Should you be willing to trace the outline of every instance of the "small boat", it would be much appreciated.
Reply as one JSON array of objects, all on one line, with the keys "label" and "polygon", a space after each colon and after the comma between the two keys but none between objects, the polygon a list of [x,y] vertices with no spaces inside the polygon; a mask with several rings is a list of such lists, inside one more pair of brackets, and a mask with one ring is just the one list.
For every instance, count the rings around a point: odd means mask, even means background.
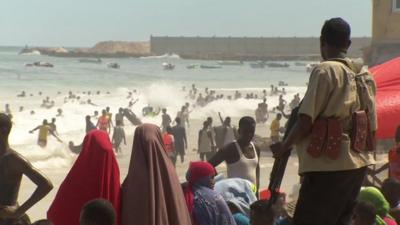
[{"label": "small boat", "polygon": [[298,67],[302,66],[306,66],[308,64],[304,62],[295,62],[294,65],[296,66],[300,66]]},{"label": "small boat", "polygon": [[46,62],[35,62],[33,63],[29,63],[25,64],[25,67],[44,67],[53,68],[54,66],[53,64]]},{"label": "small boat", "polygon": [[185,67],[188,69],[195,69],[200,67],[200,65],[198,64],[191,64]]},{"label": "small boat", "polygon": [[251,63],[249,64],[251,68],[256,69],[260,69],[265,68],[265,62],[259,61],[260,62]]},{"label": "small boat", "polygon": [[171,70],[175,69],[175,65],[172,65],[174,64],[164,62],[162,65],[164,70]]},{"label": "small boat", "polygon": [[200,67],[202,69],[221,69],[222,67],[223,66],[217,65],[205,65],[201,64]]},{"label": "small boat", "polygon": [[121,66],[117,63],[110,63],[106,66],[108,66],[108,68],[117,69],[121,68],[119,67]]},{"label": "small boat", "polygon": [[243,65],[243,61],[218,61],[218,63],[217,61],[218,65],[225,66],[241,66]]},{"label": "small boat", "polygon": [[95,59],[79,59],[78,61],[81,63],[90,63],[101,64],[102,62],[103,61],[99,58]]},{"label": "small boat", "polygon": [[265,64],[269,67],[274,68],[286,68],[290,66],[288,63],[282,63],[273,62]]}]

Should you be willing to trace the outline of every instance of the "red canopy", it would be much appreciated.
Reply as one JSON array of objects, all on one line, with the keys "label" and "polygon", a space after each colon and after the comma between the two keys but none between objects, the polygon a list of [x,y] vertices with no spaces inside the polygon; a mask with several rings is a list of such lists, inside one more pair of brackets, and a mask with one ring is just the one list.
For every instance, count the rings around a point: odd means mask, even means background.
[{"label": "red canopy", "polygon": [[369,69],[371,73],[373,73],[377,86],[376,106],[377,110],[378,120],[378,125],[377,138],[380,139],[394,138],[396,129],[400,124],[400,57],[399,57],[392,60],[377,66],[373,67]]}]

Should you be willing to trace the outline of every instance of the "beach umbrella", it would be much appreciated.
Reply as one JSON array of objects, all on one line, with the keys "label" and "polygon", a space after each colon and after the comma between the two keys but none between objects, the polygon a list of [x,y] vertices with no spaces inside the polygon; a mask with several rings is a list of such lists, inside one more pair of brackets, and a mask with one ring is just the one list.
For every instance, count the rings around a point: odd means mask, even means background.
[{"label": "beach umbrella", "polygon": [[374,76],[377,86],[376,104],[377,112],[378,122],[377,139],[385,139],[394,138],[396,129],[400,124],[400,57],[399,57],[384,63],[376,66],[369,69]]}]

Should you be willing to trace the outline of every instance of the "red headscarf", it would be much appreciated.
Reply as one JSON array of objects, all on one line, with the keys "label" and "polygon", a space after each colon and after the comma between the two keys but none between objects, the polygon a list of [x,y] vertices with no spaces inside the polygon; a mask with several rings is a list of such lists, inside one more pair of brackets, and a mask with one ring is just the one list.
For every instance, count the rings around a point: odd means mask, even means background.
[{"label": "red headscarf", "polygon": [[149,124],[144,124],[136,128],[134,138],[132,154],[128,174],[122,185],[123,194],[122,205],[122,225],[191,225],[191,220],[186,206],[184,197],[180,183],[174,167],[170,159],[167,155],[160,130],[157,126]]},{"label": "red headscarf", "polygon": [[193,187],[196,183],[204,178],[209,177],[215,176],[216,172],[215,168],[209,163],[207,162],[199,161],[197,162],[191,162],[187,173],[188,186],[185,190],[185,197],[187,206],[190,214],[193,215],[194,199]]},{"label": "red headscarf", "polygon": [[112,203],[116,211],[119,225],[120,205],[120,176],[119,169],[108,134],[105,131],[95,130],[88,133],[84,139],[82,151],[70,171],[61,185],[55,198],[47,213],[47,218],[56,225],[79,225],[79,220],[81,208],[89,201],[98,198],[106,199]]}]

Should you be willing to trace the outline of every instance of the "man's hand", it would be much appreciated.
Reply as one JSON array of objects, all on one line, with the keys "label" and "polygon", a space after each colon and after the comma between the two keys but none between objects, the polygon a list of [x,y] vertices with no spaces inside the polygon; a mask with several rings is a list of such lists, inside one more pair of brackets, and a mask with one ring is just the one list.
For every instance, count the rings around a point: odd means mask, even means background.
[{"label": "man's hand", "polygon": [[16,206],[5,206],[0,209],[0,218],[9,219],[16,219],[22,216],[18,211],[18,207]]},{"label": "man's hand", "polygon": [[289,149],[290,148],[286,147],[285,146],[282,142],[278,142],[270,146],[270,150],[272,151],[274,159],[275,158],[279,158],[283,156]]}]

